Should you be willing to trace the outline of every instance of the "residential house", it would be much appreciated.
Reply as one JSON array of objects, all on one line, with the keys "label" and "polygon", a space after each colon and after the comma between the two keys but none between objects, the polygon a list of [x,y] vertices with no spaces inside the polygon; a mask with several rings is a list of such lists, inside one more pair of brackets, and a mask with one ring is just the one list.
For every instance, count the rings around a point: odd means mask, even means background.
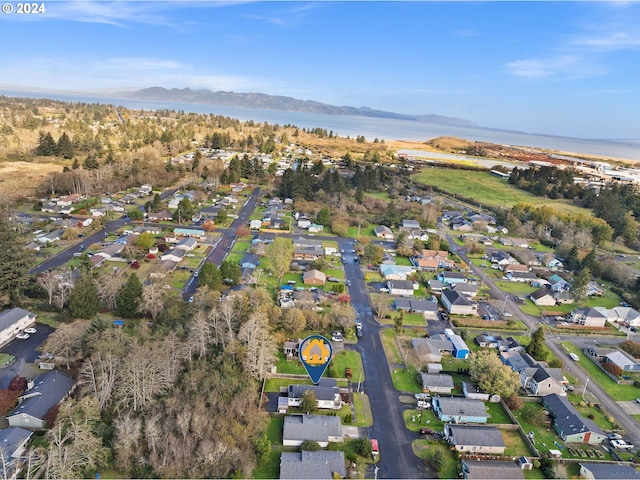
[{"label": "residential house", "polygon": [[525,478],[523,470],[514,462],[502,461],[488,461],[466,460],[462,460],[462,475],[465,480],[487,479],[488,480],[519,480]]},{"label": "residential house", "polygon": [[549,257],[542,254],[537,256],[544,267],[553,271],[562,270],[564,266],[563,262],[554,256]]},{"label": "residential house", "polygon": [[464,341],[459,335],[455,334],[453,330],[449,329],[445,329],[444,333],[447,339],[452,342],[454,348],[453,355],[456,358],[466,359],[470,355],[470,350]]},{"label": "residential house", "polygon": [[409,232],[417,230],[419,231],[421,227],[420,226],[419,222],[417,220],[403,219],[399,228],[400,231],[405,231]]},{"label": "residential house", "polygon": [[448,252],[441,250],[435,250],[423,249],[419,254],[411,258],[412,263],[422,271],[434,271],[438,268],[453,268],[455,262],[448,258]]},{"label": "residential house", "polygon": [[451,341],[445,338],[444,339],[438,338],[414,338],[411,343],[414,350],[421,362],[426,363],[440,363],[443,355],[451,355],[453,352],[453,345]]},{"label": "residential house", "polygon": [[197,241],[196,238],[191,237],[187,237],[180,240],[175,247],[177,249],[181,249],[187,251],[191,251],[195,249],[197,245]]},{"label": "residential house", "polygon": [[0,468],[3,473],[4,478],[11,479],[15,479],[20,472],[21,460],[25,451],[28,442],[33,434],[33,432],[19,427],[9,427],[0,430],[0,453],[3,464]]},{"label": "residential house", "polygon": [[464,295],[451,290],[443,290],[441,296],[441,302],[448,313],[460,315],[474,315],[477,313],[478,305],[476,302],[470,300]]},{"label": "residential house", "polygon": [[520,352],[524,350],[524,348],[515,338],[511,337],[507,337],[506,339],[501,340],[498,349],[502,352]]},{"label": "residential house", "polygon": [[175,227],[173,231],[173,235],[180,237],[193,237],[202,239],[206,237],[206,233],[203,229],[195,228],[191,228]]},{"label": "residential house", "polygon": [[530,241],[525,239],[519,238],[518,238],[501,237],[499,240],[502,245],[512,247],[528,248],[530,244]]},{"label": "residential house", "polygon": [[556,301],[556,303],[561,305],[566,304],[571,304],[575,303],[575,299],[573,295],[570,291],[559,291],[554,293],[554,297]]},{"label": "residential house", "polygon": [[239,265],[242,269],[247,268],[252,269],[256,269],[260,263],[259,256],[254,253],[246,253],[240,261]]},{"label": "residential house", "polygon": [[401,299],[396,298],[394,301],[394,308],[397,310],[401,310],[413,313],[422,313],[425,319],[437,319],[438,307],[438,303],[435,301],[422,300],[401,298]]},{"label": "residential house", "polygon": [[249,228],[252,230],[260,230],[262,227],[262,221],[258,219],[255,219],[250,221]]},{"label": "residential house", "polygon": [[505,267],[511,264],[519,264],[519,262],[507,253],[501,250],[496,250],[490,254],[489,258],[490,262],[496,264],[501,267]]},{"label": "residential house", "polygon": [[49,244],[54,243],[60,240],[64,232],[64,229],[57,229],[45,234],[37,237],[36,240],[41,243],[45,243]]},{"label": "residential house", "polygon": [[293,243],[294,251],[293,258],[296,260],[305,260],[312,261],[324,256],[324,249],[321,241],[310,240],[298,237],[300,238],[295,239]]},{"label": "residential house", "polygon": [[151,221],[169,221],[173,219],[173,213],[167,210],[161,210],[163,211],[155,212],[149,212],[147,218]]},{"label": "residential house", "polygon": [[607,309],[604,313],[605,313],[609,322],[619,323],[635,327],[640,327],[640,313],[634,309],[630,307],[625,307],[619,306],[611,309]]},{"label": "residential house", "polygon": [[387,280],[387,287],[390,293],[394,295],[409,296],[413,296],[414,292],[413,283],[407,280]]},{"label": "residential house", "polygon": [[321,378],[318,385],[289,385],[287,391],[286,404],[289,406],[299,406],[303,394],[308,390],[313,392],[317,400],[319,409],[328,409],[335,410],[340,409],[342,404],[341,400],[340,391],[334,378]]},{"label": "residential house", "polygon": [[543,396],[543,404],[553,417],[553,426],[557,433],[566,443],[602,444],[607,437],[599,427],[591,420],[581,416],[567,398],[556,394]]},{"label": "residential house", "polygon": [[455,450],[459,452],[478,454],[504,455],[506,447],[500,430],[494,427],[484,426],[458,425],[446,424],[444,427],[444,437]]},{"label": "residential house", "polygon": [[587,284],[586,289],[586,295],[589,297],[596,296],[601,297],[604,293],[604,289],[600,287],[600,286],[596,281],[591,281]]},{"label": "residential house", "polygon": [[374,232],[376,236],[376,237],[381,238],[387,240],[394,240],[394,235],[392,230],[388,227],[384,225],[379,225],[374,228]]},{"label": "residential house", "polygon": [[332,451],[320,450],[318,451],[282,452],[280,459],[280,480],[315,480],[319,479],[326,480],[331,480],[337,478],[346,478],[346,472],[344,451]]},{"label": "residential house", "polygon": [[523,272],[529,272],[529,268],[527,265],[517,264],[507,264],[503,269],[504,273]]},{"label": "residential house", "polygon": [[612,352],[605,355],[604,359],[604,363],[611,363],[617,366],[626,372],[640,371],[640,364],[639,364],[622,351],[617,350]]},{"label": "residential house", "polygon": [[309,233],[318,233],[323,231],[324,227],[323,225],[313,223],[309,225],[308,230]]},{"label": "residential house", "polygon": [[633,465],[626,465],[607,463],[592,463],[580,462],[580,478],[591,480],[640,480],[640,472],[635,469]]},{"label": "residential house", "polygon": [[322,272],[315,269],[304,272],[303,277],[303,284],[308,285],[317,286],[324,285],[326,281],[326,275]]},{"label": "residential house", "polygon": [[383,254],[380,264],[385,265],[396,265],[396,258],[390,253],[386,251]]},{"label": "residential house", "polygon": [[460,283],[468,283],[468,278],[464,274],[456,272],[450,272],[444,271],[437,274],[437,279],[448,285],[454,285]]},{"label": "residential house", "polygon": [[466,283],[457,283],[452,286],[451,290],[460,294],[464,295],[469,299],[473,298],[477,295],[478,291],[478,287],[476,284]]},{"label": "residential house", "polygon": [[457,397],[434,397],[432,401],[433,410],[440,420],[445,422],[460,423],[486,423],[488,419],[487,408],[483,401]]},{"label": "residential house", "polygon": [[171,261],[175,262],[179,262],[185,257],[186,253],[186,251],[181,249],[175,248],[174,249],[167,251],[161,256],[161,260],[164,261],[168,260]]},{"label": "residential house", "polygon": [[16,334],[31,326],[35,323],[36,315],[28,311],[21,308],[11,308],[0,313],[0,345],[2,345],[13,339]]},{"label": "residential house", "polygon": [[298,338],[297,340],[288,340],[284,342],[283,347],[283,353],[287,359],[287,360],[291,360],[298,357],[299,353],[299,347],[302,339]]},{"label": "residential house", "polygon": [[482,348],[493,348],[498,349],[500,337],[496,337],[486,334],[481,334],[474,337],[475,342]]},{"label": "residential house", "polygon": [[541,306],[552,306],[556,305],[556,300],[551,289],[542,288],[534,292],[529,295],[529,299],[536,305]]},{"label": "residential house", "polygon": [[415,267],[410,266],[392,265],[380,265],[379,271],[385,280],[407,280],[407,277],[413,274],[417,271]]},{"label": "residential house", "polygon": [[450,375],[444,374],[429,374],[421,373],[419,376],[422,387],[424,392],[443,394],[450,394],[454,387],[453,379]]},{"label": "residential house", "polygon": [[432,279],[427,282],[429,286],[429,287],[434,294],[438,294],[442,292],[442,291],[446,289],[446,287],[444,283],[438,280],[434,280]]},{"label": "residential house", "polygon": [[450,226],[454,231],[465,232],[469,232],[473,230],[473,224],[464,218],[462,217],[457,217],[450,221]]},{"label": "residential house", "polygon": [[482,213],[476,213],[474,214],[469,216],[469,220],[474,223],[479,222],[481,222],[489,224],[494,224],[496,223],[496,219],[494,216]]},{"label": "residential house", "polygon": [[580,308],[572,311],[569,316],[570,321],[579,325],[593,327],[604,327],[606,323],[607,319],[606,315],[594,308]]},{"label": "residential house", "polygon": [[544,366],[539,363],[523,369],[519,371],[521,380],[521,387],[526,390],[537,396],[543,396],[551,394],[566,395],[565,386],[567,382],[563,375],[562,368],[552,368]]},{"label": "residential house", "polygon": [[315,415],[304,415],[292,415],[284,417],[283,436],[283,446],[299,446],[305,441],[316,441],[321,447],[326,448],[330,442],[343,442],[341,417],[337,416]]},{"label": "residential house", "polygon": [[548,278],[549,283],[551,286],[550,288],[554,291],[558,292],[559,291],[567,291],[571,289],[571,284],[565,280],[558,274],[554,274]]},{"label": "residential house", "polygon": [[304,229],[308,229],[312,222],[312,221],[311,217],[305,214],[303,214],[298,216],[297,220],[297,224],[298,228]]},{"label": "residential house", "polygon": [[71,392],[75,385],[75,381],[55,369],[37,376],[31,383],[30,381],[28,388],[20,398],[18,406],[11,411],[6,417],[10,426],[32,429],[40,429],[45,428],[45,416],[50,409],[63,401]]},{"label": "residential house", "polygon": [[[164,278],[170,273],[174,270],[178,263],[173,260],[163,260],[153,267],[149,274],[150,278],[160,279]],[[102,258],[95,256],[91,258],[92,262],[94,258]]]},{"label": "residential house", "polygon": [[504,351],[499,354],[501,361],[512,369],[513,371],[518,372],[522,371],[524,369],[535,366],[537,363],[531,356],[521,351]]},{"label": "residential house", "polygon": [[484,401],[489,401],[490,395],[481,390],[477,384],[469,382],[462,382],[462,387],[463,393],[466,398]]},{"label": "residential house", "polygon": [[514,282],[527,283],[531,283],[538,279],[535,273],[527,271],[525,272],[516,271],[514,272],[510,272],[506,274],[507,278],[511,281]]}]

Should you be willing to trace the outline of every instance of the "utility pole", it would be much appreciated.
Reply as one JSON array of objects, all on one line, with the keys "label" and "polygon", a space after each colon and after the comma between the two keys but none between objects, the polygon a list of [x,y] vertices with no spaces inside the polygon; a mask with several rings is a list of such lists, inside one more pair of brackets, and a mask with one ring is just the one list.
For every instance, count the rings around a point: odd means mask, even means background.
[{"label": "utility pole", "polygon": [[584,397],[586,392],[588,383],[589,383],[590,379],[588,376],[587,379],[585,383],[584,389],[583,390],[582,399],[584,402]]},{"label": "utility pole", "polygon": [[504,315],[506,306],[507,298],[508,300],[508,295],[506,295],[505,298],[503,305],[502,312],[503,317]]}]

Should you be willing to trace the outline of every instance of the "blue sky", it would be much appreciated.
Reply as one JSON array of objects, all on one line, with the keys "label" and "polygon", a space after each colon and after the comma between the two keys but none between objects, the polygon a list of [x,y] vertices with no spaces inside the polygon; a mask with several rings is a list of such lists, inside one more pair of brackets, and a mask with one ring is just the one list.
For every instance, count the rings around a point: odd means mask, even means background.
[{"label": "blue sky", "polygon": [[336,105],[363,106],[402,113],[445,115],[466,118],[482,126],[585,138],[640,138],[640,54],[640,2],[318,2],[46,1],[46,13],[29,15],[5,14],[0,15],[1,66],[0,84],[69,90],[112,90],[153,86],[255,92],[315,100]]}]

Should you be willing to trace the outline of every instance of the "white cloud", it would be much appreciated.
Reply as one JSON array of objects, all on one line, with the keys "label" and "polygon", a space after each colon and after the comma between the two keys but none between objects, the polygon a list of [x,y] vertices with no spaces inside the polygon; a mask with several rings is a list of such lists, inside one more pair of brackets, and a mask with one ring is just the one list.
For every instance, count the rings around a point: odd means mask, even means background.
[{"label": "white cloud", "polygon": [[640,46],[640,35],[636,34],[630,34],[626,32],[612,32],[601,36],[597,36],[589,38],[576,38],[573,43],[575,44],[594,48],[598,50],[606,51],[623,50],[639,48]]},{"label": "white cloud", "polygon": [[541,79],[545,78],[572,79],[584,78],[603,75],[607,71],[604,67],[588,61],[584,57],[577,55],[559,55],[554,57],[525,59],[513,61],[506,64],[506,69],[511,75],[522,78]]}]

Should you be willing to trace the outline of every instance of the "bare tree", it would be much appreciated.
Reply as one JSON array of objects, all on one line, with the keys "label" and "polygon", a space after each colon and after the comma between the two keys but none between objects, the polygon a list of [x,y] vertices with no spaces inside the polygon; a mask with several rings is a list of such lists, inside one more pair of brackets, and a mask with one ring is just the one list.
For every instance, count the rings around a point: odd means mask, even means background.
[{"label": "bare tree", "polygon": [[211,321],[207,314],[204,310],[199,309],[195,312],[189,325],[189,335],[192,347],[193,347],[198,355],[198,359],[199,359],[206,355],[209,346],[212,340],[212,326]]},{"label": "bare tree", "polygon": [[389,312],[389,303],[387,298],[381,295],[372,295],[372,306],[375,312],[378,317],[382,317]]},{"label": "bare tree", "polygon": [[56,357],[60,357],[64,358],[66,364],[66,368],[70,369],[70,360],[81,352],[82,344],[82,340],[87,327],[85,323],[77,321],[70,324],[63,324],[52,333],[48,337],[43,346],[43,350],[51,353]]},{"label": "bare tree", "polygon": [[269,370],[275,361],[276,345],[270,332],[267,319],[259,314],[251,316],[247,322],[241,328],[239,334],[239,338],[246,347],[246,354],[244,358],[245,369],[249,372],[258,380],[262,380]]},{"label": "bare tree", "polygon": [[96,277],[96,284],[98,297],[108,310],[113,310],[116,306],[116,300],[117,294],[122,285],[123,281],[121,275],[114,273],[106,273]]},{"label": "bare tree", "polygon": [[157,317],[164,309],[164,296],[163,292],[156,284],[143,285],[143,290],[139,306],[138,308],[141,313],[147,314],[155,321]]},{"label": "bare tree", "polygon": [[351,304],[343,303],[335,303],[332,307],[331,312],[331,316],[334,323],[335,324],[341,327],[345,330],[355,327],[355,323],[356,313],[354,309]]},{"label": "bare tree", "polygon": [[114,445],[114,450],[120,465],[127,465],[139,455],[140,442],[143,434],[142,424],[142,420],[140,416],[135,416],[128,412],[121,417],[117,417],[114,421],[115,438]]},{"label": "bare tree", "polygon": [[293,255],[293,245],[290,239],[282,237],[276,237],[274,241],[266,248],[266,256],[265,256],[269,263],[271,271],[278,277],[278,283],[282,282],[282,278],[289,269]]}]

